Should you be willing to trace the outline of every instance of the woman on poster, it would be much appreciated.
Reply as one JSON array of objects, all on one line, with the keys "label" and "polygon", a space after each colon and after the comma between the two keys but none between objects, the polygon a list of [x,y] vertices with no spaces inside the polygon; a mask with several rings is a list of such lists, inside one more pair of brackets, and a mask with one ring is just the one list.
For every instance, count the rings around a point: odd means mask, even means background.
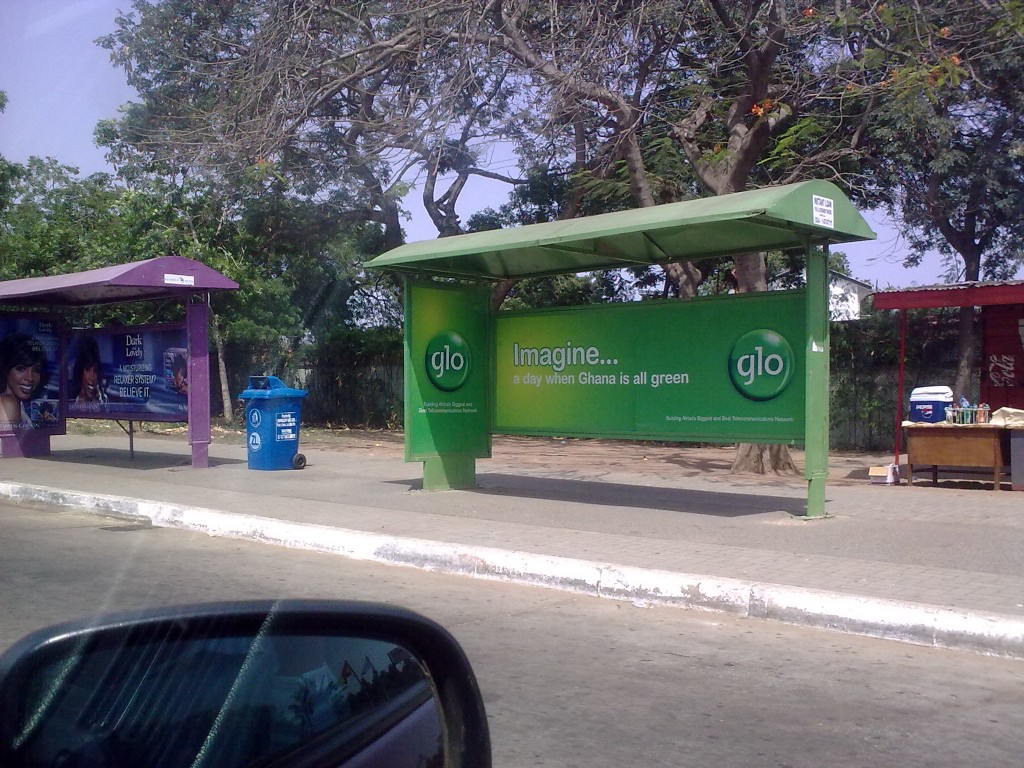
[{"label": "woman on poster", "polygon": [[29,403],[41,394],[46,384],[47,362],[45,350],[40,342],[32,336],[22,333],[14,333],[0,340],[0,427],[12,428],[31,428],[35,426],[30,417]]},{"label": "woman on poster", "polygon": [[72,375],[70,390],[74,410],[99,410],[102,404],[107,403],[107,397],[100,383],[100,355],[98,343],[94,337],[86,336],[79,340]]}]

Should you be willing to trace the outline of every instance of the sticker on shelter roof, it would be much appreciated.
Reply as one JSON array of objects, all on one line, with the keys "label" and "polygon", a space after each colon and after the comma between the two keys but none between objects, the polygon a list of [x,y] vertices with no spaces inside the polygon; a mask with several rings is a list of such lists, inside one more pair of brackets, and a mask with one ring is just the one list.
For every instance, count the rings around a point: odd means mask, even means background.
[{"label": "sticker on shelter roof", "polygon": [[164,278],[164,284],[172,285],[195,286],[195,277],[191,275],[182,275],[169,273],[165,273]]},{"label": "sticker on shelter roof", "polygon": [[834,228],[834,201],[830,198],[816,195],[812,195],[813,225],[830,228]]}]

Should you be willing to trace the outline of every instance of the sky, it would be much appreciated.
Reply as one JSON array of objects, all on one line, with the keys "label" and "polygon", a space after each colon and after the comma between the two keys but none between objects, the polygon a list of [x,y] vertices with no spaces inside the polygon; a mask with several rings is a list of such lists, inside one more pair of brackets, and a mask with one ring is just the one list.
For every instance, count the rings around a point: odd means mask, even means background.
[{"label": "sky", "polygon": [[[49,157],[78,168],[83,175],[99,171],[113,172],[92,140],[97,121],[118,117],[118,107],[137,96],[125,81],[124,73],[111,65],[108,53],[95,44],[96,38],[114,31],[117,10],[130,11],[130,0],[0,0],[0,90],[7,91],[8,109],[0,115],[0,154],[12,162],[25,162],[30,156]],[[902,287],[943,282],[944,266],[938,254],[931,254],[918,269],[905,269],[901,263],[906,250],[891,221],[876,212],[863,213],[879,237],[876,241],[835,246],[848,256],[853,276],[879,287]],[[506,200],[507,188],[493,182],[471,181],[461,196],[459,214],[464,222],[479,209],[498,206]],[[408,241],[435,238],[437,233],[424,211],[416,190],[404,201],[413,218],[404,224]]]}]

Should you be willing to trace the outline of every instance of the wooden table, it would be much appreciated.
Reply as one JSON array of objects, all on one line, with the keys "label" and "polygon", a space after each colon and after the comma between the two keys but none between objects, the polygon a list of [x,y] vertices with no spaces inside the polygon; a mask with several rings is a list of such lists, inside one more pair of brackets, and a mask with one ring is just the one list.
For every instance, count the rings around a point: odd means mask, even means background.
[{"label": "wooden table", "polygon": [[908,451],[908,485],[913,485],[914,465],[931,465],[932,483],[937,483],[940,466],[953,468],[986,469],[991,471],[995,490],[1000,490],[1002,475],[1009,475],[1010,455],[1010,431],[1003,427],[988,424],[974,425],[918,424],[906,427]]}]

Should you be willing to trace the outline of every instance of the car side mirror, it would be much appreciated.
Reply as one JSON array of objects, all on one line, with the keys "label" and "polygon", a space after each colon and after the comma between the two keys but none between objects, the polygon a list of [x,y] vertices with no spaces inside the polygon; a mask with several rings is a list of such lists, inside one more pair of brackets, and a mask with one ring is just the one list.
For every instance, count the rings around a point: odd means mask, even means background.
[{"label": "car side mirror", "polygon": [[343,766],[354,767],[491,766],[490,740],[485,711],[473,671],[457,641],[439,625],[410,611],[376,604],[329,601],[266,601],[199,605],[107,616],[87,623],[61,625],[29,635],[0,656],[0,766],[18,767],[112,768],[146,766],[151,768],[261,766]]}]

